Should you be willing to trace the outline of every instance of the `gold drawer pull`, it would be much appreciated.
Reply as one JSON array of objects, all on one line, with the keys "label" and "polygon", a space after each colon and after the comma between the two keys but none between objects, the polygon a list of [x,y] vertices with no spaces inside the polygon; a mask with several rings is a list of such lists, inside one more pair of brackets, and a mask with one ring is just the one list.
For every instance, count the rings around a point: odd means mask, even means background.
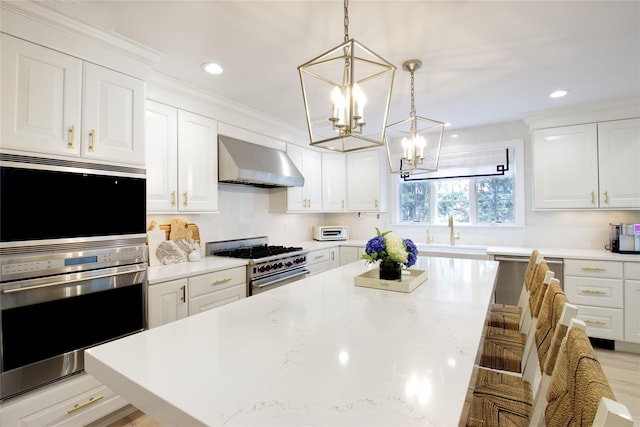
[{"label": "gold drawer pull", "polygon": [[227,282],[233,280],[230,278],[223,278],[221,279],[215,280],[213,284],[215,285]]},{"label": "gold drawer pull", "polygon": [[606,323],[604,322],[598,321],[584,320],[585,323],[589,325],[598,326],[606,326]]},{"label": "gold drawer pull", "polygon": [[96,397],[90,397],[86,402],[79,404],[75,404],[74,407],[68,410],[67,413],[70,414],[76,411],[94,403],[102,399],[103,397],[104,396],[100,396]]},{"label": "gold drawer pull", "polygon": [[171,194],[171,206],[175,206],[176,204],[176,191],[172,191]]},{"label": "gold drawer pull", "polygon": [[319,255],[315,256],[315,259],[319,259],[324,258],[324,255]]},{"label": "gold drawer pull", "polygon": [[184,192],[184,206],[187,207],[188,205],[188,192]]},{"label": "gold drawer pull", "polygon": [[606,269],[605,268],[595,267],[582,267],[581,269],[584,271],[606,271]]},{"label": "gold drawer pull", "polygon": [[602,291],[592,290],[583,290],[580,292],[584,294],[601,295],[606,295],[606,292]]},{"label": "gold drawer pull", "polygon": [[76,126],[72,125],[69,130],[70,136],[70,140],[69,145],[68,143],[69,148],[73,149],[75,145],[75,127]]},{"label": "gold drawer pull", "polygon": [[89,149],[90,151],[94,151],[95,149],[95,145],[96,133],[94,129],[93,129],[89,132],[90,140],[90,144]]}]

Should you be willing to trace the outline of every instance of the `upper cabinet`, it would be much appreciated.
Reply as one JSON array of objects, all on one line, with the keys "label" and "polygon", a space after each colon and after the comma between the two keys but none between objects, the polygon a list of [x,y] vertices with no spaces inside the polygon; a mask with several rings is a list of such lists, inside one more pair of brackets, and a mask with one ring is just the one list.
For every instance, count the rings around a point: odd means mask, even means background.
[{"label": "upper cabinet", "polygon": [[346,154],[347,168],[347,207],[349,211],[373,211],[377,212],[386,210],[386,170],[384,154],[380,148],[369,150],[364,150],[351,152]]},{"label": "upper cabinet", "polygon": [[640,208],[640,170],[637,163],[640,158],[640,118],[536,130],[532,134],[532,143],[534,184],[534,209],[591,209],[595,208],[626,209]]},{"label": "upper cabinet", "polygon": [[145,85],[142,81],[59,52],[3,34],[1,39],[2,61],[2,148],[34,153],[78,157],[104,162],[144,165],[145,161],[143,112]]},{"label": "upper cabinet", "polygon": [[322,153],[322,210],[325,212],[341,212],[346,211],[346,156],[341,153]]},{"label": "upper cabinet", "polygon": [[212,212],[218,210],[217,151],[217,124],[215,120],[152,101],[146,101],[147,186],[147,211],[154,213],[195,212]]},{"label": "upper cabinet", "polygon": [[293,144],[287,144],[287,154],[304,177],[305,181],[303,187],[299,187],[277,188],[272,190],[271,197],[271,210],[277,212],[321,212],[322,208],[322,161],[321,153]]}]

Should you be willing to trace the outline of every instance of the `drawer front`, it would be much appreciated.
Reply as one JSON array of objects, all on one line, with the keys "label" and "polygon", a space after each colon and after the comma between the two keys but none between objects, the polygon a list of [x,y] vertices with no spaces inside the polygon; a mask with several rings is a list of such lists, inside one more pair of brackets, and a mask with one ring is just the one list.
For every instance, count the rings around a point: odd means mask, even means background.
[{"label": "drawer front", "polygon": [[330,264],[329,259],[324,262],[316,263],[307,265],[307,269],[309,272],[309,276],[310,276],[321,273],[327,271],[329,271],[331,267]]},{"label": "drawer front", "polygon": [[624,340],[623,309],[618,309],[584,306],[578,305],[578,319],[584,321],[587,327],[587,335],[591,337],[614,340]]},{"label": "drawer front", "polygon": [[629,279],[640,280],[640,262],[624,262],[624,277],[625,279]]},{"label": "drawer front", "polygon": [[616,308],[622,308],[624,299],[624,291],[622,279],[602,279],[598,278],[565,276],[564,290],[568,298],[572,303],[592,306]]},{"label": "drawer front", "polygon": [[623,263],[614,261],[579,260],[565,259],[564,262],[564,276],[571,276],[602,277],[610,278],[623,278]]},{"label": "drawer front", "polygon": [[215,292],[211,292],[207,294],[192,298],[189,301],[189,316],[203,312],[241,299],[246,297],[246,284],[240,284],[223,289]]},{"label": "drawer front", "polygon": [[189,291],[190,297],[194,297],[217,291],[240,284],[246,284],[246,267],[236,267],[238,268],[229,269],[210,273],[191,277],[189,279]]},{"label": "drawer front", "polygon": [[330,261],[330,249],[326,248],[328,249],[319,250],[311,252],[307,255],[307,264],[310,265]]}]

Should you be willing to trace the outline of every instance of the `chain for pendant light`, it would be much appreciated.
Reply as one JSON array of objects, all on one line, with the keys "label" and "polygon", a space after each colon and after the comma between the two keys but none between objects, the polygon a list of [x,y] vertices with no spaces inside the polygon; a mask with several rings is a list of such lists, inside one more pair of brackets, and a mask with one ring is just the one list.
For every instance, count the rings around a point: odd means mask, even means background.
[{"label": "chain for pendant light", "polygon": [[348,0],[345,0],[344,3],[344,42],[346,42],[349,40],[348,29],[349,24],[348,7]]}]

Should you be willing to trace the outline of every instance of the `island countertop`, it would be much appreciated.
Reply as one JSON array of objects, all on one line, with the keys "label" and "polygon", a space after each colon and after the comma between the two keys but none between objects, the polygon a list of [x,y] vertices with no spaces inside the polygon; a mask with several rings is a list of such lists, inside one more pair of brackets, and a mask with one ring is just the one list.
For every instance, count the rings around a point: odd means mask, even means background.
[{"label": "island countertop", "polygon": [[420,257],[415,268],[427,271],[429,279],[409,294],[354,286],[354,277],[373,267],[360,261],[215,309],[89,349],[85,353],[85,370],[141,410],[165,425],[457,425],[462,412],[484,326],[487,309],[492,299],[498,262],[482,260]]}]

